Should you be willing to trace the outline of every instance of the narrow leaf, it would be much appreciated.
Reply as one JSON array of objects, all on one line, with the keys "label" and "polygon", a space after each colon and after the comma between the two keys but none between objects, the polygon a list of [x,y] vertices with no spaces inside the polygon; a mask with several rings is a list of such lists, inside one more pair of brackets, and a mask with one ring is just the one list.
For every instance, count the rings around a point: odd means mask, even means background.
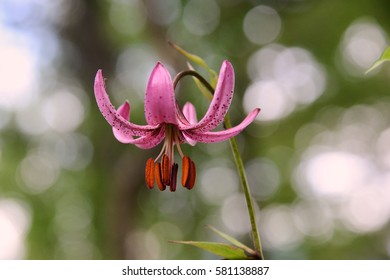
[{"label": "narrow leaf", "polygon": [[[211,101],[213,97],[213,96],[199,80],[195,77],[193,77],[193,79],[195,83],[199,89],[206,98]],[[188,62],[187,63],[187,64],[190,70],[194,70],[193,66]],[[215,89],[215,86],[214,87]]]},{"label": "narrow leaf", "polygon": [[388,48],[387,48],[379,59],[365,72],[366,74],[370,72],[379,66],[383,63],[387,61],[390,61],[390,47]]},{"label": "narrow leaf", "polygon": [[214,88],[216,87],[218,79],[218,75],[213,69],[209,68],[206,70],[208,70],[210,79],[210,83],[213,87]]},{"label": "narrow leaf", "polygon": [[201,66],[206,69],[210,69],[206,62],[200,57],[196,55],[190,53],[186,51],[177,45],[171,42],[168,42],[171,46],[183,55],[189,60]]},{"label": "narrow leaf", "polygon": [[236,239],[230,236],[229,235],[218,230],[212,226],[211,225],[207,225],[208,228],[221,237],[235,246],[242,249],[249,255],[256,255],[256,252],[252,249],[247,246]]},{"label": "narrow leaf", "polygon": [[183,49],[177,45],[169,41],[168,43],[175,49],[180,53],[185,56],[188,60],[204,68],[208,71],[210,79],[210,84],[215,88],[217,83],[218,77],[217,73],[212,69],[208,66],[208,65],[202,58],[198,56],[188,52]]},{"label": "narrow leaf", "polygon": [[204,250],[227,259],[232,260],[236,260],[251,259],[245,253],[245,251],[238,247],[222,243],[211,242],[183,241],[170,241],[171,243],[190,245]]}]

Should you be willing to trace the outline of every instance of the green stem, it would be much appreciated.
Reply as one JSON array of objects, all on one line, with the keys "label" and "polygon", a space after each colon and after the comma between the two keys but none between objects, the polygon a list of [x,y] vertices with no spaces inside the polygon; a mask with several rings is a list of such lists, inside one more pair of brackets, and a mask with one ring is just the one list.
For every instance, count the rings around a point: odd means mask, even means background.
[{"label": "green stem", "polygon": [[[186,71],[179,72],[175,77],[173,82],[174,88],[175,89],[179,80],[186,76],[191,76],[195,77],[201,82],[205,85],[205,86],[210,92],[212,95],[214,92],[214,88],[209,84],[205,78],[195,71],[191,70],[184,70]],[[209,97],[212,98],[212,96]]]},{"label": "green stem", "polygon": [[[234,159],[239,175],[241,183],[244,193],[247,205],[250,220],[252,231],[253,241],[255,250],[259,255],[260,260],[264,260],[264,257],[260,240],[260,236],[258,231],[253,203],[252,197],[250,191],[249,185],[247,179],[243,162],[239,152],[237,143],[235,137],[229,139]],[[227,129],[232,127],[229,116],[227,113],[224,120],[224,127]]]},{"label": "green stem", "polygon": [[[256,221],[255,214],[252,197],[250,191],[249,185],[247,180],[244,165],[241,156],[240,156],[237,143],[234,137],[229,139],[234,159],[239,175],[241,183],[244,193],[246,201],[252,230],[252,234],[255,251],[257,252],[258,256],[261,260],[264,260],[261,243]],[[192,70],[189,70],[178,73],[174,79],[174,87],[175,89],[179,80],[186,76],[193,76],[199,80],[209,90],[212,95],[214,94],[214,89],[200,74]],[[229,116],[227,113],[224,119],[224,128],[227,129],[232,127]],[[212,97],[210,95],[210,100]]]}]

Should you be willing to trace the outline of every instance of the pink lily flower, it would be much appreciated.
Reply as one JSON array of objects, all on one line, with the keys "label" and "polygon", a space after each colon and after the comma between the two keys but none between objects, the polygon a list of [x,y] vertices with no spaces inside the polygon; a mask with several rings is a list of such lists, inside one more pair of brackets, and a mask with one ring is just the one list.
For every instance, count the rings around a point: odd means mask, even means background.
[{"label": "pink lily flower", "polygon": [[[127,100],[116,110],[110,101],[105,86],[102,70],[98,70],[95,80],[94,89],[97,104],[103,116],[112,127],[115,138],[119,141],[126,144],[133,144],[142,149],[149,149],[155,147],[164,140],[164,144],[160,153],[156,159],[148,159],[145,171],[146,186],[151,190],[156,183],[160,190],[165,190],[166,186],[170,186],[170,191],[176,191],[178,165],[174,160],[174,147],[176,147],[182,159],[182,185],[188,189],[192,189],[195,183],[196,171],[194,162],[182,152],[180,145],[184,143],[194,145],[198,142],[206,143],[219,142],[226,140],[238,134],[252,122],[253,122],[261,109],[256,108],[237,126],[221,131],[213,131],[223,120],[232,101],[234,85],[234,71],[230,62],[225,60],[221,67],[217,84],[212,101],[204,117],[198,122],[195,107],[188,101],[181,110],[175,98],[173,83],[170,75],[166,68],[159,61],[155,66],[148,80],[144,102],[144,111],[147,125],[138,125],[130,122],[130,105]],[[157,161],[161,158],[161,162]]]}]

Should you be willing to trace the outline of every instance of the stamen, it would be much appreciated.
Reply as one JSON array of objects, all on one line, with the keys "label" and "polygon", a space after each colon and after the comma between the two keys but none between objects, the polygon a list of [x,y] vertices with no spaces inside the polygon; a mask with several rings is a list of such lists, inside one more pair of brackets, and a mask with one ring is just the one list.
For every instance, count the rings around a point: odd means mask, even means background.
[{"label": "stamen", "polygon": [[159,154],[156,158],[155,161],[158,161],[161,156],[162,156],[166,149],[167,145],[166,141],[165,141],[163,146],[162,149]]},{"label": "stamen", "polygon": [[191,189],[194,187],[196,175],[196,170],[194,162],[187,156],[184,156],[182,160],[182,186],[190,190]]},{"label": "stamen", "polygon": [[160,163],[156,163],[154,167],[155,167],[154,172],[155,170],[155,177],[158,188],[162,191],[165,190],[166,186],[167,185],[164,185],[162,181],[161,170],[161,165]]},{"label": "stamen", "polygon": [[[174,126],[168,123],[165,128],[166,134],[165,141],[161,151],[155,160],[151,158],[147,160],[145,170],[145,179],[147,187],[150,189],[154,188],[154,184],[156,183],[158,188],[162,191],[169,185],[171,193],[172,192],[176,191],[177,183],[178,164],[174,162],[174,147],[176,146],[183,162],[182,171],[182,184],[184,188],[191,189],[194,187],[196,175],[196,171],[194,162],[189,157],[184,155],[180,147],[180,140],[178,132]],[[157,161],[161,158],[160,162]]]},{"label": "stamen", "polygon": [[161,165],[161,171],[162,181],[164,185],[170,185],[171,169],[169,157],[165,154],[164,154],[162,158]]},{"label": "stamen", "polygon": [[145,174],[145,178],[146,184],[149,189],[153,189],[154,187],[154,160],[151,158],[149,158],[146,163]]},{"label": "stamen", "polygon": [[175,162],[172,166],[171,177],[170,191],[173,192],[176,190],[177,180],[178,164],[176,163]]},{"label": "stamen", "polygon": [[189,175],[190,175],[187,183],[186,184],[187,189],[191,190],[194,186],[196,177],[196,168],[194,163],[191,159],[190,162],[190,170]]},{"label": "stamen", "polygon": [[190,164],[190,160],[189,157],[185,156],[182,159],[182,186],[185,187],[185,185],[188,179],[189,175]]}]

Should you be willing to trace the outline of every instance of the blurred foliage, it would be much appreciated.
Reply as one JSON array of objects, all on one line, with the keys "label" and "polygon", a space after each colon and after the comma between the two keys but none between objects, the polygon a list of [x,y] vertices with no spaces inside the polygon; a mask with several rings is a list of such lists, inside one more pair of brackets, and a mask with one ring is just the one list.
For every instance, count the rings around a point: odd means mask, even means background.
[{"label": "blurred foliage", "polygon": [[[239,122],[251,108],[262,107],[258,120],[237,138],[257,205],[260,231],[266,259],[388,259],[390,255],[390,162],[389,71],[387,64],[364,75],[365,71],[377,60],[388,45],[390,2],[385,0],[327,1],[299,0],[237,0],[159,1],[155,0],[47,1],[6,1],[0,3],[0,80],[3,87],[0,91],[0,258],[53,259],[198,259],[215,257],[196,248],[168,243],[168,240],[204,240],[222,242],[203,226],[210,224],[251,246],[246,211],[228,143],[181,147],[197,164],[198,176],[196,186],[190,192],[181,187],[174,193],[149,190],[144,185],[144,168],[147,158],[158,156],[160,147],[146,151],[118,143],[96,105],[93,92],[93,83],[97,68],[104,71],[111,100],[118,106],[126,99],[130,100],[132,121],[143,125],[143,96],[147,79],[157,60],[166,64],[173,75],[187,67],[185,59],[169,46],[168,40],[203,58],[211,68],[218,70],[224,58],[231,61],[236,71],[236,90],[230,113],[233,125]],[[190,99],[199,109],[198,119],[209,104],[191,78],[185,78],[176,91],[179,104]]]}]

